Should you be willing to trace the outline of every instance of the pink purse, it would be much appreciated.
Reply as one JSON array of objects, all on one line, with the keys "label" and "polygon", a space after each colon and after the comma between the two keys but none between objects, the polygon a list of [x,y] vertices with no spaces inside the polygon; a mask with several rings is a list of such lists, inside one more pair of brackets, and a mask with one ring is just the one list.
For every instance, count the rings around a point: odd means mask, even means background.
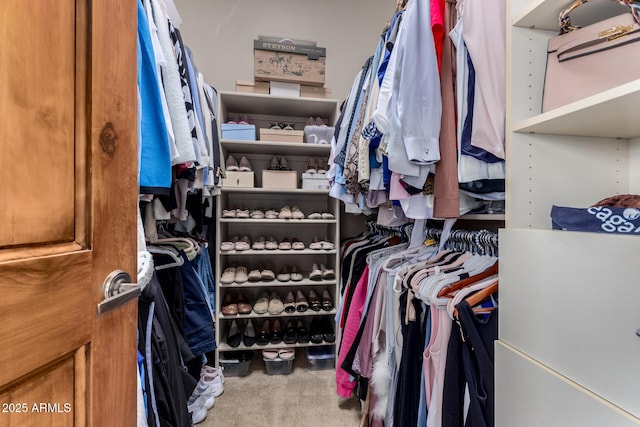
[{"label": "pink purse", "polygon": [[640,0],[615,0],[628,6],[631,11],[581,28],[572,25],[569,15],[571,11],[590,0],[576,0],[570,7],[562,12],[559,17],[560,35],[552,38],[548,41],[547,59],[542,106],[542,113],[640,78],[640,44],[636,44],[640,39]]}]

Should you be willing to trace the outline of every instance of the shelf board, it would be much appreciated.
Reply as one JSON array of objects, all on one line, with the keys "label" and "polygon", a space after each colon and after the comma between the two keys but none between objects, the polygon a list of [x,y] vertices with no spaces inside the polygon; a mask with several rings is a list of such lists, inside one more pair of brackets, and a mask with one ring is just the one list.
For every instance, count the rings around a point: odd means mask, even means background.
[{"label": "shelf board", "polygon": [[241,343],[238,347],[232,347],[225,343],[219,343],[217,350],[222,351],[242,351],[251,350],[255,351],[267,349],[294,348],[300,348],[320,346],[326,346],[335,345],[335,343],[326,343],[326,342],[315,344],[317,343],[304,343],[286,344],[284,342],[277,344],[269,344],[261,346],[256,344],[248,347]]},{"label": "shelf board", "polygon": [[304,279],[301,281],[289,281],[285,282],[275,281],[269,281],[249,282],[226,284],[219,283],[219,288],[258,288],[267,287],[265,288],[277,287],[320,286],[334,286],[337,282],[334,280],[327,280],[315,281],[308,279]]},{"label": "shelf board", "polygon": [[327,144],[289,143],[285,142],[253,141],[229,140],[223,139],[221,142],[223,148],[228,152],[239,152],[245,154],[270,154],[277,153],[280,155],[293,155],[324,156],[328,156],[330,151],[331,146]]},{"label": "shelf board", "polygon": [[252,311],[250,314],[225,315],[221,314],[217,317],[220,320],[230,321],[240,319],[272,318],[293,317],[302,317],[325,316],[330,316],[336,314],[336,310],[326,311],[322,310],[317,312],[310,309],[306,310],[308,311],[303,312],[287,313],[283,312],[279,314],[273,315],[268,313],[262,314],[258,314]]},{"label": "shelf board", "polygon": [[323,190],[293,189],[276,189],[257,187],[246,187],[242,188],[238,187],[222,187],[221,190],[222,193],[244,193],[249,194],[253,193],[264,194],[289,194],[312,195],[329,195],[329,190]]},{"label": "shelf board", "polygon": [[505,214],[466,214],[461,216],[459,219],[462,220],[473,220],[496,221],[505,221]]},{"label": "shelf board", "polygon": [[[554,31],[559,31],[559,26],[558,22],[560,13],[569,6],[569,2],[559,2],[556,0],[534,0],[520,13],[513,17],[512,23],[516,26],[530,28]],[[583,25],[588,25],[620,14],[624,12],[626,8],[614,2],[593,2],[576,9],[571,13],[572,23]]]},{"label": "shelf board", "polygon": [[611,89],[530,118],[513,124],[512,131],[520,133],[533,133],[618,138],[631,138],[640,136],[640,123],[635,112],[640,102],[640,79],[639,79]]},{"label": "shelf board", "polygon": [[314,250],[310,249],[298,250],[256,250],[250,249],[252,250],[240,251],[220,251],[220,256],[231,255],[325,255],[336,254],[336,250]]},{"label": "shelf board", "polygon": [[280,115],[297,116],[301,117],[310,116],[324,116],[329,117],[335,114],[340,101],[336,99],[313,98],[297,97],[282,97],[270,95],[220,91],[219,93],[221,102],[228,111],[245,112],[252,114],[262,114],[267,115],[271,114],[275,111]]},{"label": "shelf board", "polygon": [[289,225],[298,224],[333,224],[337,223],[337,219],[330,220],[326,220],[318,219],[320,220],[308,219],[251,219],[225,218],[221,218],[220,221],[222,223],[232,223],[255,224],[285,224]]}]

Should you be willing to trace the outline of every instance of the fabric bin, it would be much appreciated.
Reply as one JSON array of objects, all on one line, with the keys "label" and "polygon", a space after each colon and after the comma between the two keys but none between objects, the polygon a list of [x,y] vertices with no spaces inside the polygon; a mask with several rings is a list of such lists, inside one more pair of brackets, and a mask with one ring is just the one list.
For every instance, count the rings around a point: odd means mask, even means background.
[{"label": "fabric bin", "polygon": [[302,189],[309,190],[330,190],[330,185],[329,181],[324,173],[302,173]]},{"label": "fabric bin", "polygon": [[307,125],[304,129],[304,139],[306,143],[313,144],[330,144],[335,131],[335,128],[331,126],[327,126]]}]

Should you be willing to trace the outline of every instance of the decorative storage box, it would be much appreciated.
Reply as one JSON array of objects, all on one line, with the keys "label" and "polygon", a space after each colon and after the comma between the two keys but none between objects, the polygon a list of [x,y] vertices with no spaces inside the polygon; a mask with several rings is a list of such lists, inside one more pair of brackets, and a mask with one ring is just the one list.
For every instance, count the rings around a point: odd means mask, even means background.
[{"label": "decorative storage box", "polygon": [[315,86],[301,85],[300,88],[300,97],[323,98],[331,98],[332,91],[328,88]]},{"label": "decorative storage box", "polygon": [[254,182],[254,172],[236,171],[226,171],[225,173],[226,177],[222,179],[222,187],[238,187],[251,188],[255,186]]},{"label": "decorative storage box", "polygon": [[255,125],[251,124],[236,124],[223,123],[221,126],[221,139],[237,140],[256,141],[256,134]]},{"label": "decorative storage box", "polygon": [[297,171],[288,171],[266,170],[262,170],[262,188],[281,189],[297,189]]},{"label": "decorative storage box", "polygon": [[302,173],[302,189],[309,190],[330,190],[330,185],[329,181],[326,177],[326,174],[322,173]]},{"label": "decorative storage box", "polygon": [[283,375],[290,374],[292,370],[293,364],[294,359],[284,360],[279,358],[273,359],[269,359],[263,358],[265,363],[266,369],[268,375]]},{"label": "decorative storage box", "polygon": [[263,94],[270,94],[270,87],[269,82],[259,81],[258,82],[243,80],[236,80],[235,87],[236,85],[236,92],[246,93]]},{"label": "decorative storage box", "polygon": [[283,130],[264,128],[259,128],[260,138],[261,141],[282,142],[303,143],[304,131],[292,130]]},{"label": "decorative storage box", "polygon": [[277,81],[306,84],[312,86],[323,86],[325,82],[325,65],[326,49],[314,46],[281,43],[263,40],[254,40],[254,76],[255,80]]},{"label": "decorative storage box", "polygon": [[331,126],[325,126],[307,125],[304,129],[304,139],[306,143],[315,144],[330,144],[332,138],[335,131],[335,128]]},{"label": "decorative storage box", "polygon": [[322,346],[320,347],[308,347],[307,351],[308,369],[311,370],[324,370],[333,369],[335,365],[335,355],[331,346]]}]

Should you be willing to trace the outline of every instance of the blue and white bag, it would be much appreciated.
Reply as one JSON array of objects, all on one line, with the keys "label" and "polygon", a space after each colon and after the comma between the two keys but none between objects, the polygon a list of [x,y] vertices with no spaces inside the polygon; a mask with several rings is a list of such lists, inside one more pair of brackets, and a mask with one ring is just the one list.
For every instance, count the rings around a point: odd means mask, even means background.
[{"label": "blue and white bag", "polygon": [[557,230],[576,231],[609,233],[620,234],[640,235],[640,209],[634,208],[615,207],[607,206],[595,206],[587,208],[576,208],[556,206],[554,205],[551,210],[552,228]]}]

